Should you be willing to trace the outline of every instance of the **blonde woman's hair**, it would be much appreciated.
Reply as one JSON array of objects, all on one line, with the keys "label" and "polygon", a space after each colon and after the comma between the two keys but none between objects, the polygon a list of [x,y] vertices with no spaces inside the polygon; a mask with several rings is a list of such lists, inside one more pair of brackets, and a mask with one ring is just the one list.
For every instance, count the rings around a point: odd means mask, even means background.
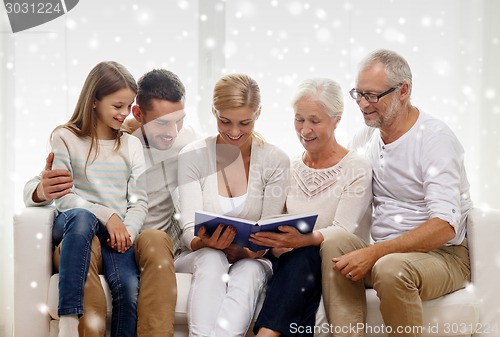
[{"label": "blonde woman's hair", "polygon": [[[102,100],[104,97],[126,88],[130,89],[137,95],[137,85],[133,77],[125,67],[118,63],[113,61],[105,61],[97,64],[89,73],[85,81],[75,108],[73,114],[68,122],[57,127],[53,132],[60,128],[65,128],[69,130],[79,137],[90,137],[91,142],[85,166],[86,167],[93,149],[95,149],[94,160],[97,156],[99,151],[99,143],[97,137],[97,115],[94,110],[94,104],[96,100]],[[120,142],[121,130],[116,130],[115,149],[120,148]]]},{"label": "blonde woman's hair", "polygon": [[[216,111],[227,109],[231,109],[243,107],[248,107],[257,114],[261,105],[260,89],[256,81],[246,74],[235,74],[225,75],[216,82],[213,93],[213,106]],[[261,147],[265,142],[263,137],[255,131],[252,131],[252,136],[258,143]]]}]

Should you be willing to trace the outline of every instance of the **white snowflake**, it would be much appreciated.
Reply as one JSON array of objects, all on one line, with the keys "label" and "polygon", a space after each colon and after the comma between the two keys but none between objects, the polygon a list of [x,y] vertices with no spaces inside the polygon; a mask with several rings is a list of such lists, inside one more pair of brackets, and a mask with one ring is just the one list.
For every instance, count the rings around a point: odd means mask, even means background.
[{"label": "white snowflake", "polygon": [[98,39],[97,38],[94,38],[90,39],[88,43],[88,47],[91,49],[95,49],[94,50],[98,49],[98,48],[100,44]]},{"label": "white snowflake", "polygon": [[432,177],[436,176],[439,172],[439,171],[436,167],[432,166],[430,166],[427,171],[427,174],[431,177]]},{"label": "white snowflake", "polygon": [[230,275],[226,273],[222,275],[221,278],[222,282],[227,283],[230,281]]},{"label": "white snowflake", "polygon": [[284,39],[283,40],[288,38],[288,32],[285,30],[281,30],[278,35],[280,39]]},{"label": "white snowflake", "polygon": [[485,91],[485,96],[486,98],[491,100],[495,98],[496,94],[495,89],[491,88],[490,88]]},{"label": "white snowflake", "polygon": [[299,16],[303,11],[303,5],[298,1],[293,1],[288,5],[288,9],[289,13],[293,16]]},{"label": "white snowflake", "polygon": [[401,32],[397,30],[393,29],[386,29],[384,33],[384,37],[387,42],[394,42],[401,43],[401,44],[405,43],[407,39],[405,35]]},{"label": "white snowflake", "polygon": [[33,54],[38,52],[39,50],[38,45],[35,43],[33,43],[28,46],[28,52]]},{"label": "white snowflake", "polygon": [[216,47],[217,43],[215,38],[207,38],[205,41],[205,45],[208,49],[212,49]]},{"label": "white snowflake", "polygon": [[224,47],[224,51],[227,58],[230,58],[236,54],[238,50],[237,44],[235,42],[229,41],[225,43]]},{"label": "white snowflake", "polygon": [[229,321],[225,318],[222,317],[217,320],[217,325],[221,327],[222,329],[227,330],[229,327]]},{"label": "white snowflake", "polygon": [[300,221],[297,226],[297,227],[301,232],[305,232],[309,229],[309,225],[304,221]]},{"label": "white snowflake", "polygon": [[223,3],[217,3],[215,6],[215,8],[217,12],[221,12],[224,11],[225,8]]},{"label": "white snowflake", "polygon": [[73,30],[77,28],[77,22],[74,20],[70,18],[66,20],[66,26],[69,30]]},{"label": "white snowflake", "polygon": [[323,43],[328,42],[332,39],[331,38],[330,30],[329,30],[325,28],[320,28],[316,33],[316,37],[318,41]]},{"label": "white snowflake", "polygon": [[240,14],[240,18],[243,17],[249,19],[256,17],[257,11],[255,6],[253,2],[247,1],[241,1],[238,6],[238,11]]},{"label": "white snowflake", "polygon": [[47,314],[48,312],[48,308],[49,310],[48,306],[44,303],[39,303],[37,307],[38,311],[42,313],[43,314]]},{"label": "white snowflake", "polygon": [[466,291],[470,293],[475,293],[476,289],[473,283],[468,283],[466,287],[465,288]]},{"label": "white snowflake", "polygon": [[315,13],[316,17],[321,20],[323,20],[327,19],[327,12],[325,10],[321,9],[317,9]]},{"label": "white snowflake", "polygon": [[86,320],[89,327],[94,330],[97,331],[101,330],[104,325],[105,325],[105,321],[98,315],[91,313],[86,313],[87,317]]},{"label": "white snowflake", "polygon": [[432,24],[432,19],[429,17],[428,16],[424,16],[421,20],[421,25],[425,28],[427,28],[431,26]]},{"label": "white snowflake", "polygon": [[444,59],[438,59],[440,60],[436,60],[433,64],[433,67],[436,73],[437,73],[440,75],[446,75],[451,69],[451,67],[448,61]]},{"label": "white snowflake", "polygon": [[182,10],[188,10],[190,6],[189,7],[189,2],[185,0],[181,0],[177,2],[178,7]]}]

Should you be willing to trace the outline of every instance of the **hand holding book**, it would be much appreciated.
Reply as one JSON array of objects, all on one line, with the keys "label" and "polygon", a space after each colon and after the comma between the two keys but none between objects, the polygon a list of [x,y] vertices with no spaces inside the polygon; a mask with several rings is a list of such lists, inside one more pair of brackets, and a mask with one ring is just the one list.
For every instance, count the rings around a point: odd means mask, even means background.
[{"label": "hand holding book", "polygon": [[286,231],[286,227],[279,226],[290,226],[302,233],[309,233],[312,231],[318,215],[314,213],[309,213],[293,215],[287,214],[260,220],[256,222],[244,219],[224,216],[207,212],[200,211],[195,213],[195,235],[198,235],[200,228],[204,226],[208,235],[213,235],[216,231],[221,223],[224,227],[224,229],[230,226],[237,230],[233,242],[242,247],[248,247],[250,250],[255,251],[266,249],[271,247],[257,244],[250,241],[251,234],[259,232],[280,232],[280,228]]},{"label": "hand holding book", "polygon": [[199,228],[199,230],[197,234],[201,241],[202,247],[208,247],[221,250],[227,249],[232,243],[236,235],[236,229],[230,226],[226,228],[223,224],[219,224],[211,234],[207,234],[207,229],[203,226]]},{"label": "hand holding book", "polygon": [[272,247],[273,249],[272,253],[276,256],[276,252],[284,253],[291,250],[295,248],[299,248],[311,244],[304,244],[306,240],[305,235],[310,233],[303,233],[296,228],[292,226],[288,226],[284,225],[279,228],[280,232],[271,232],[263,231],[251,234],[249,241],[256,245],[263,246]]}]

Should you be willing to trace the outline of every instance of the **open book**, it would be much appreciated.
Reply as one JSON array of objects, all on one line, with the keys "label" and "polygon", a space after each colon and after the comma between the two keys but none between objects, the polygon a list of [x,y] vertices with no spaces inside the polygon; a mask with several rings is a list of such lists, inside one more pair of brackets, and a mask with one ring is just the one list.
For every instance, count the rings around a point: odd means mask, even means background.
[{"label": "open book", "polygon": [[224,225],[224,229],[228,226],[233,226],[237,232],[233,242],[243,247],[248,247],[250,250],[255,251],[270,248],[254,244],[249,241],[250,235],[257,232],[262,231],[279,232],[278,226],[290,226],[294,227],[302,233],[310,233],[313,229],[318,215],[315,213],[291,214],[285,214],[259,220],[257,222],[249,220],[221,215],[202,211],[195,212],[195,235],[197,235],[200,227],[205,226],[208,234],[212,235],[220,223]]}]

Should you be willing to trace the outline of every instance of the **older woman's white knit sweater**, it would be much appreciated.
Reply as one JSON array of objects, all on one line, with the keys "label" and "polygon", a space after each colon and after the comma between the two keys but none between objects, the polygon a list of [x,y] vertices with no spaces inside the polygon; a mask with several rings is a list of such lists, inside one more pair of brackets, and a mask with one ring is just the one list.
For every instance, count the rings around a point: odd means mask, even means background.
[{"label": "older woman's white knit sweater", "polygon": [[369,239],[369,234],[372,194],[372,167],[365,157],[355,152],[349,152],[341,161],[332,167],[321,169],[314,169],[305,165],[300,157],[293,160],[291,167],[290,182],[286,204],[287,213],[298,213],[314,211],[318,213],[318,217],[315,227],[326,239],[337,227],[341,227],[348,231],[356,234],[364,239]]}]

